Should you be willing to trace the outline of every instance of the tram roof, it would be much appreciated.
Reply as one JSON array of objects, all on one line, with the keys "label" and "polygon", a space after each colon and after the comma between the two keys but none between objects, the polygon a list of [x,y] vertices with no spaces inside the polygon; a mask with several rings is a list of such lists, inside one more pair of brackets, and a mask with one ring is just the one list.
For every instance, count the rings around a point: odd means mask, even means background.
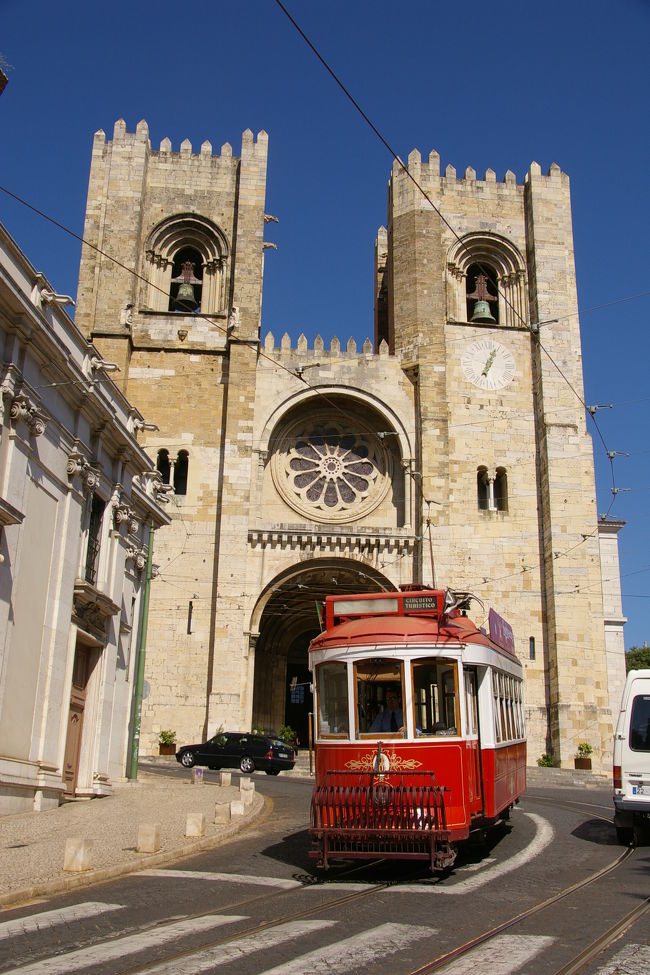
[{"label": "tram roof", "polygon": [[325,630],[311,642],[310,650],[324,650],[339,646],[358,646],[369,643],[398,645],[419,642],[443,645],[476,644],[490,649],[510,659],[517,660],[516,656],[496,644],[468,617],[460,615],[453,618],[444,618],[441,622],[431,617],[407,616],[380,616],[348,620]]}]

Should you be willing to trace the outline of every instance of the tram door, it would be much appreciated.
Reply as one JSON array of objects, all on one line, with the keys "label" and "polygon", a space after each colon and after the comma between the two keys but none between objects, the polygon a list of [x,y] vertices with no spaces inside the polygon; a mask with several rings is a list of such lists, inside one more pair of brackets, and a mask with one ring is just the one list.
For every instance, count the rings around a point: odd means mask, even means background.
[{"label": "tram door", "polygon": [[475,814],[483,812],[482,776],[479,726],[478,715],[478,690],[477,672],[475,667],[464,667],[465,698],[467,721],[466,733],[468,764],[468,776],[470,807],[470,814]]}]

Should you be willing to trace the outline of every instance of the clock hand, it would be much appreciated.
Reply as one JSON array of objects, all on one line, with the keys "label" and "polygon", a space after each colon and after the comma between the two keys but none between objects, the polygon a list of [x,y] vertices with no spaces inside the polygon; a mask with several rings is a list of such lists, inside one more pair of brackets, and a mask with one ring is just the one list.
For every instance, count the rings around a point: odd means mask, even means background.
[{"label": "clock hand", "polygon": [[483,370],[481,374],[486,377],[491,367],[496,356],[496,349],[493,349],[488,358],[486,362]]}]

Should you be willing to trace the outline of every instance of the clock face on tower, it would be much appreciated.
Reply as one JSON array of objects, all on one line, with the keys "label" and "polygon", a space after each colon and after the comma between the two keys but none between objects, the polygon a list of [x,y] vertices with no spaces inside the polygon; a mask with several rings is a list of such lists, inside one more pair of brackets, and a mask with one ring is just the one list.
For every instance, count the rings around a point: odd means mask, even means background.
[{"label": "clock face on tower", "polygon": [[511,382],[515,374],[515,361],[512,353],[499,343],[490,338],[477,340],[467,347],[462,356],[461,363],[466,379],[478,387],[487,390],[494,390],[503,388]]}]

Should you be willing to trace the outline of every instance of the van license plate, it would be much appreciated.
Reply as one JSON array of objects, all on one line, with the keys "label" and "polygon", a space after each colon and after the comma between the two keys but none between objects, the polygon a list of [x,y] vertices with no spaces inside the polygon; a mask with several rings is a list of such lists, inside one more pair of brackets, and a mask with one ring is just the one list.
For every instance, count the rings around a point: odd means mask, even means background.
[{"label": "van license plate", "polygon": [[634,786],[633,789],[633,794],[636,795],[644,795],[646,794],[646,790],[644,786],[642,785],[638,785],[640,786]]}]

